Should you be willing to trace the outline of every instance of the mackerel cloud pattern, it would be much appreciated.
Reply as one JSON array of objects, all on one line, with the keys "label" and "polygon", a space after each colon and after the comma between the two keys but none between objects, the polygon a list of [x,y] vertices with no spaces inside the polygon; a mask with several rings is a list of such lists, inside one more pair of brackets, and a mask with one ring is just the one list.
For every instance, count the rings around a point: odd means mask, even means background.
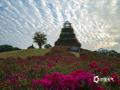
[{"label": "mackerel cloud pattern", "polygon": [[119,21],[120,15],[120,0],[0,0],[0,44],[8,44],[22,48],[26,48],[32,44],[33,42],[32,38],[33,38],[34,33],[38,31],[45,32],[43,33],[47,34],[48,42],[49,43],[53,45],[59,36],[62,26],[63,23],[67,20],[71,22],[76,34],[78,40],[82,43],[82,47],[88,49],[93,50],[103,47],[101,48],[106,48],[113,49],[119,51],[120,51],[119,46],[120,48],[120,19]]}]

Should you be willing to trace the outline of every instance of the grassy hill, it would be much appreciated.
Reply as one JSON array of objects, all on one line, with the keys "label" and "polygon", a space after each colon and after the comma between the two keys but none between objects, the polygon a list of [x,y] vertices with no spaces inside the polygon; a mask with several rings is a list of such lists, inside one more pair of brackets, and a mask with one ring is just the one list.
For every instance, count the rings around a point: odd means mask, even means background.
[{"label": "grassy hill", "polygon": [[[17,57],[24,58],[34,56],[40,56],[44,55],[50,51],[50,49],[25,49],[23,50],[18,50],[14,51],[2,52],[0,54],[0,58],[6,58],[10,57],[15,58],[19,58]],[[82,51],[82,54],[88,54],[89,53],[90,55],[91,51],[88,52],[88,51],[84,49],[80,50]],[[71,54],[76,55],[74,56],[79,57],[79,53],[72,52]],[[60,48],[60,50],[61,50],[61,49]]]},{"label": "grassy hill", "polygon": [[33,56],[40,56],[45,54],[51,50],[49,49],[28,49],[26,50],[22,50],[12,51],[0,53],[0,58],[6,58],[10,57],[15,58],[21,57],[22,58]]},{"label": "grassy hill", "polygon": [[[55,81],[59,74],[60,78],[63,78],[63,74],[68,82],[69,78],[70,80],[71,83],[71,77],[68,76],[72,73],[75,73],[72,75],[76,75],[78,74],[82,78],[84,73],[85,78],[89,78],[91,77],[86,77],[86,73],[88,76],[88,74],[93,75],[93,74],[97,75],[101,77],[102,76],[108,77],[112,75],[112,74],[116,76],[118,78],[120,75],[120,59],[107,57],[100,55],[95,52],[84,49],[82,49],[81,48],[80,53],[75,53],[67,52],[61,47],[57,48],[56,46],[56,48],[48,49],[30,49],[15,51],[0,53],[0,58],[7,58],[5,59],[0,59],[0,90],[18,90],[19,87],[19,90],[32,90],[33,87],[31,86],[34,86],[40,90],[45,90],[40,88],[39,87],[40,84],[36,84],[36,80],[38,81],[42,80],[45,75],[54,75],[53,78],[55,77]],[[120,90],[120,88],[118,84],[116,83],[112,85],[111,83],[110,85],[100,82],[102,83],[95,84],[107,88],[103,90],[110,90],[109,88],[113,88],[112,90]],[[82,85],[82,88],[86,87],[86,85]],[[68,87],[73,84],[69,84],[71,85],[66,84]],[[54,85],[55,84],[51,84],[53,88]],[[31,58],[24,58],[26,57],[30,57]],[[58,80],[59,80],[58,83],[61,80],[59,79],[57,79]],[[37,56],[35,57],[31,57],[32,56]],[[8,57],[12,57],[13,58],[8,58]],[[21,57],[22,58],[17,58],[17,57]],[[11,78],[6,78],[6,77],[10,77]],[[83,89],[86,90],[90,90],[88,89]],[[82,89],[78,89],[76,90],[80,90]],[[97,90],[99,89],[95,89],[93,90]],[[65,83],[67,83],[66,80]],[[116,87],[113,86],[116,85]],[[44,55],[46,56],[41,56]],[[79,79],[74,79],[77,80]],[[35,86],[38,85],[37,87]],[[35,80],[35,84],[34,82]]]}]

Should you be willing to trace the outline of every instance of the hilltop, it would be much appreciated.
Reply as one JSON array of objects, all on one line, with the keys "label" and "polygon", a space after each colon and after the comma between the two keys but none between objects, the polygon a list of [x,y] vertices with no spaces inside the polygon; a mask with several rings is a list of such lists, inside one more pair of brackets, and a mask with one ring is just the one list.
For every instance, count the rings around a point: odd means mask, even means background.
[{"label": "hilltop", "polygon": [[41,56],[45,54],[51,50],[49,49],[26,49],[24,50],[20,50],[14,51],[4,52],[0,53],[0,58],[10,58],[8,57],[15,58],[20,58],[18,57],[23,58],[34,56]]}]

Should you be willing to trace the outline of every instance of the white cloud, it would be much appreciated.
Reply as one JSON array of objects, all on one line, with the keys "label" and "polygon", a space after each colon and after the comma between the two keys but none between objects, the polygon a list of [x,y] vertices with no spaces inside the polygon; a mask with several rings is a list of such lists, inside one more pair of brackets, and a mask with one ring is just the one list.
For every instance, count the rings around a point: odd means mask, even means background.
[{"label": "white cloud", "polygon": [[[1,22],[0,29],[0,36],[4,37],[6,38],[0,38],[0,44],[4,44],[6,43],[11,44],[25,48],[31,44],[32,42],[32,37],[34,32],[39,31],[45,32],[48,36],[48,41],[52,44],[56,41],[59,36],[61,28],[62,28],[62,24],[65,20],[69,20],[74,28],[78,39],[83,44],[83,48],[92,49],[90,50],[97,49],[103,47],[107,48],[111,48],[117,45],[117,47],[119,42],[117,41],[120,36],[118,32],[120,27],[119,24],[119,19],[120,17],[116,17],[116,16],[120,16],[118,12],[117,11],[120,6],[118,6],[119,0],[91,0],[16,0],[15,2],[12,0],[1,0],[0,3],[0,8],[2,7],[2,10],[0,9],[0,24]],[[14,34],[11,38],[7,38],[13,34]],[[115,33],[110,33],[113,32]]]}]

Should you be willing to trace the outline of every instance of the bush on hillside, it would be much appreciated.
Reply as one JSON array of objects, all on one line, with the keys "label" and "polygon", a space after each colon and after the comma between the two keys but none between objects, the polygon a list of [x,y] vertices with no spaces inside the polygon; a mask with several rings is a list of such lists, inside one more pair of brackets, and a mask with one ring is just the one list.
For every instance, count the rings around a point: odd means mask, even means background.
[{"label": "bush on hillside", "polygon": [[11,46],[12,45],[0,45],[0,52],[12,51],[17,50],[21,50],[19,48]]},{"label": "bush on hillside", "polygon": [[49,44],[47,44],[43,47],[47,49],[53,47]]},{"label": "bush on hillside", "polygon": [[34,49],[35,47],[34,48],[33,44],[26,49]]}]

